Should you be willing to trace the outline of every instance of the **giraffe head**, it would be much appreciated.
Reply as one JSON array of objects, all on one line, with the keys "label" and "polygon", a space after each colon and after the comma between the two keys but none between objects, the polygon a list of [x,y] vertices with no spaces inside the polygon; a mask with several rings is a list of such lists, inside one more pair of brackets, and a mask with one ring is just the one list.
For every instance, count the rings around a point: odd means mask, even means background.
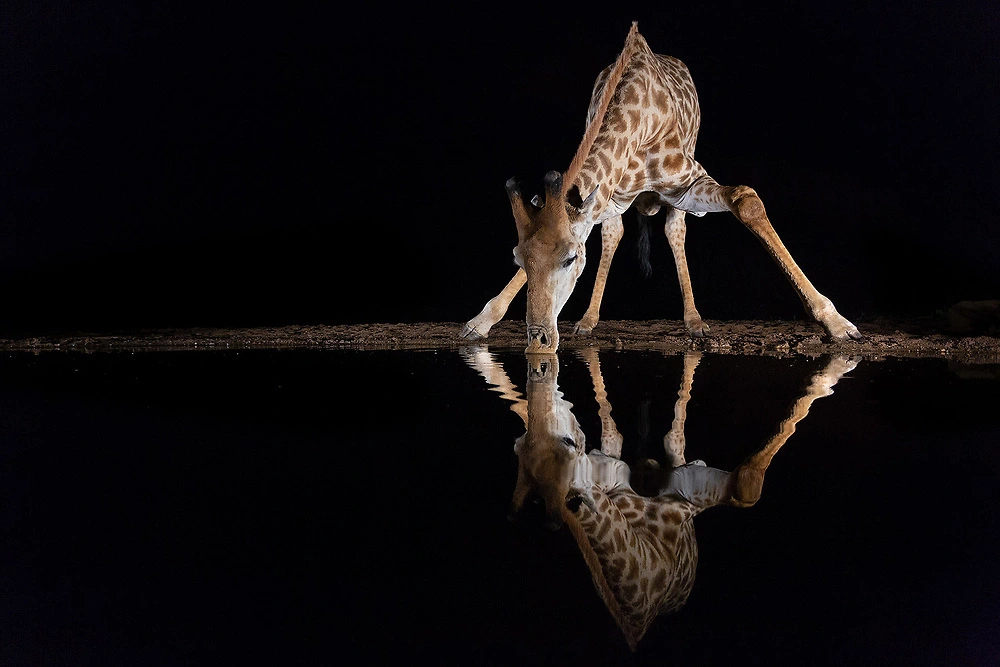
[{"label": "giraffe head", "polygon": [[575,184],[593,147],[618,84],[632,55],[642,48],[649,49],[633,21],[623,49],[609,73],[597,107],[574,157],[564,174],[552,170],[545,177],[545,199],[535,198],[525,204],[515,179],[510,179],[506,184],[517,226],[519,242],[514,251],[515,262],[524,269],[527,277],[527,324],[528,340],[527,353],[554,352],[558,346],[557,319],[583,270],[585,262],[585,241],[591,227],[599,185],[584,199]]},{"label": "giraffe head", "polygon": [[527,314],[526,318],[528,343],[525,353],[551,353],[557,349],[559,338],[557,327],[558,316],[572,293],[586,263],[585,234],[575,233],[574,229],[581,217],[580,212],[587,202],[579,201],[580,206],[574,206],[570,201],[579,191],[574,187],[568,195],[563,189],[563,175],[552,170],[545,177],[545,198],[535,197],[528,204],[524,201],[517,182],[510,178],[506,186],[518,232],[518,244],[513,251],[515,263],[525,270],[527,278]]},{"label": "giraffe head", "polygon": [[511,505],[511,515],[515,517],[528,497],[536,496],[544,501],[547,525],[554,530],[563,524],[567,497],[575,487],[588,485],[590,462],[585,452],[585,437],[572,411],[572,404],[565,400],[558,386],[558,360],[556,355],[533,354],[529,356],[526,389],[526,412],[525,433],[516,440],[514,449],[518,460],[518,474]]}]

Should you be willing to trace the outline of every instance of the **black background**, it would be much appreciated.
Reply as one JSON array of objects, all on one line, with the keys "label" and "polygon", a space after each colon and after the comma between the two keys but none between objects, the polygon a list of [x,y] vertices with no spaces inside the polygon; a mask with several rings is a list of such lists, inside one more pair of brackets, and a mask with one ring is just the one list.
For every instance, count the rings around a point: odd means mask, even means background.
[{"label": "black background", "polygon": [[[6,333],[45,329],[467,320],[504,285],[514,271],[509,254],[517,239],[502,184],[512,175],[538,187],[545,171],[566,168],[582,134],[593,79],[617,54],[633,19],[653,49],[685,60],[700,91],[703,119],[697,157],[719,182],[750,185],[759,192],[780,235],[812,281],[852,320],[895,313],[930,314],[962,299],[996,298],[1000,291],[1000,241],[994,231],[1000,108],[999,7],[987,2],[940,2],[768,8],[747,3],[649,3],[524,7],[486,3],[470,9],[340,5],[308,10],[248,5],[154,7],[134,4],[41,2],[4,5],[2,22],[2,181],[0,185],[0,325]],[[728,214],[689,220],[688,253],[698,305],[706,319],[805,317],[796,297],[757,242]],[[633,258],[635,213],[630,211],[602,311],[604,318],[680,318],[681,306],[669,250],[661,235],[654,236],[652,280],[641,280]],[[578,318],[587,302],[599,245],[592,244],[589,268],[562,318]],[[523,295],[508,316],[523,317]]]}]

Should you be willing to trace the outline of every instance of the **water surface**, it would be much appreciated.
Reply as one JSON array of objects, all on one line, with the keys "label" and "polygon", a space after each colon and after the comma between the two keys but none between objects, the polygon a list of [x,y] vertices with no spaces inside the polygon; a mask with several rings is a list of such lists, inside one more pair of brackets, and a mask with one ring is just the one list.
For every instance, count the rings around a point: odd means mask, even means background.
[{"label": "water surface", "polygon": [[[552,530],[542,502],[527,502],[515,522],[507,519],[518,476],[515,442],[527,429],[517,403],[528,398],[530,366],[524,355],[470,348],[437,352],[286,351],[10,354],[0,359],[0,521],[1,661],[5,664],[217,664],[221,662],[328,664],[355,650],[368,661],[425,656],[436,662],[714,663],[791,661],[813,664],[995,664],[1000,648],[997,488],[1000,477],[1000,385],[993,367],[958,368],[940,360],[861,360],[811,403],[772,459],[752,507],[717,502],[692,519],[699,557],[689,594],[678,610],[654,618],[632,652],[569,525]],[[685,461],[733,472],[771,440],[831,357],[786,359],[705,354],[697,359],[642,352],[561,353],[553,395],[570,405],[559,418],[575,420],[588,452],[607,447],[609,418],[620,437],[614,456],[637,478],[649,461],[669,472],[681,393]]]}]

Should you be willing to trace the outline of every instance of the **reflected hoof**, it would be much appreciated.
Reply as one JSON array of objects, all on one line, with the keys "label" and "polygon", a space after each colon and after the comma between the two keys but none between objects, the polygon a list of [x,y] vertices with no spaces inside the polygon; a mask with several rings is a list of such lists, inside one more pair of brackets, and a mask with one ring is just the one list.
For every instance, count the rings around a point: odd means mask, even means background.
[{"label": "reflected hoof", "polygon": [[841,342],[860,341],[864,340],[864,335],[856,328],[852,327],[841,332],[827,332],[830,339],[835,342]]},{"label": "reflected hoof", "polygon": [[858,366],[862,359],[859,355],[850,357],[844,356],[832,358],[823,372],[833,378],[831,384],[835,383],[845,375],[853,370]]}]

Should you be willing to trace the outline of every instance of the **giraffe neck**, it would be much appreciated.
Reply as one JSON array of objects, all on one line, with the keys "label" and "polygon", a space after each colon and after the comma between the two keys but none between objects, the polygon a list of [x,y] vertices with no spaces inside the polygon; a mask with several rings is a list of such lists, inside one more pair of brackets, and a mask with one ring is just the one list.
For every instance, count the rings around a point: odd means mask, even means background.
[{"label": "giraffe neck", "polygon": [[568,522],[591,570],[595,585],[633,650],[657,615],[679,609],[686,601],[692,588],[697,560],[697,545],[691,520],[695,513],[685,501],[667,497],[645,498],[627,489],[610,496],[596,485],[593,489],[593,508],[581,503]]},{"label": "giraffe neck", "polygon": [[693,157],[700,121],[700,109],[695,88],[687,67],[675,58],[654,55],[642,38],[623,73],[605,113],[598,117],[597,100],[612,82],[606,69],[597,79],[589,115],[592,125],[600,127],[585,154],[578,157],[582,167],[567,178],[568,188],[578,188],[585,206],[570,214],[571,222],[598,222],[621,213],[643,192],[666,192],[691,182],[693,175],[703,170]]},{"label": "giraffe neck", "polygon": [[[616,83],[609,80],[609,71],[602,72],[595,86],[590,121],[600,127],[585,155],[579,158],[581,165],[578,172],[573,176],[571,185],[576,186],[582,197],[594,196],[593,204],[585,208],[593,218],[599,215],[616,191],[644,171],[646,165],[639,155],[641,129],[648,124],[651,104],[642,84],[655,66],[656,57],[641,36],[616,88],[606,111],[601,118],[595,115],[601,110],[594,107],[607,86]],[[669,112],[669,104],[665,110]]]}]

